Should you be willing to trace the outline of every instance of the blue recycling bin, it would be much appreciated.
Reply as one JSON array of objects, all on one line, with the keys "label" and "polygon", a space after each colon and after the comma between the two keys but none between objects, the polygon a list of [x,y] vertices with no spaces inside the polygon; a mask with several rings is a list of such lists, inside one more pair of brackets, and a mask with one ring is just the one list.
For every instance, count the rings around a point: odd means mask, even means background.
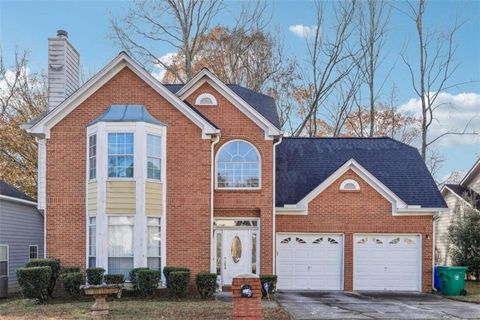
[{"label": "blue recycling bin", "polygon": [[440,272],[440,270],[439,266],[434,266],[434,288],[439,292],[441,292],[442,288],[442,282]]}]

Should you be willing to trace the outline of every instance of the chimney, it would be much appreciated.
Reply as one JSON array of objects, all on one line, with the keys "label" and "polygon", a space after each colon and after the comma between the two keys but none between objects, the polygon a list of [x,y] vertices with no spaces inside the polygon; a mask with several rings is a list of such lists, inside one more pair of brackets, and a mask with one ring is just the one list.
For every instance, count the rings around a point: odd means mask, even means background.
[{"label": "chimney", "polygon": [[79,75],[80,71],[79,64],[79,54],[68,40],[68,33],[64,30],[57,30],[57,36],[48,39],[48,111],[56,107],[74,92],[79,86]]}]

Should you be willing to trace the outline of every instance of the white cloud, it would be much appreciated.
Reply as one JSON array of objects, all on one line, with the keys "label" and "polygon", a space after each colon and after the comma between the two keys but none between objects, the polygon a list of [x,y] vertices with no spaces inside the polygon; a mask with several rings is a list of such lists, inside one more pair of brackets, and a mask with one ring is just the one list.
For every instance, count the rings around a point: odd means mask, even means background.
[{"label": "white cloud", "polygon": [[[430,140],[445,132],[452,131],[462,132],[468,123],[469,125],[467,131],[471,132],[473,131],[480,132],[480,94],[474,93],[461,93],[454,95],[449,93],[441,92],[438,96],[436,103],[438,107],[434,113],[434,121],[431,126],[429,132],[429,138]],[[436,146],[446,147],[459,144],[463,145],[480,144],[480,135],[449,135],[444,137],[436,142]],[[419,98],[413,98],[399,107],[399,111],[407,113],[419,118],[421,117],[421,103]]]},{"label": "white cloud", "polygon": [[[164,76],[165,76],[166,70],[164,67],[159,64],[155,64],[155,69],[156,70],[152,71],[152,74],[157,80],[162,81]],[[178,53],[171,52],[167,53],[159,58],[159,60],[163,63],[168,65],[172,63],[173,63],[174,60],[177,54]]]},{"label": "white cloud", "polygon": [[297,24],[299,25],[293,25],[289,26],[289,30],[297,36],[301,38],[305,38],[313,36],[317,30],[318,27],[316,25],[308,26],[301,24]]}]

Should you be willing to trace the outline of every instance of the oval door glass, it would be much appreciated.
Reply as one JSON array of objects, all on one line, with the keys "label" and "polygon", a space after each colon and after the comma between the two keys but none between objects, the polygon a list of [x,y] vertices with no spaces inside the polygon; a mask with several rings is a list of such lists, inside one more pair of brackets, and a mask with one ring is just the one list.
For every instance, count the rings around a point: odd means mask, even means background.
[{"label": "oval door glass", "polygon": [[235,236],[232,240],[231,249],[231,253],[232,259],[234,263],[238,263],[240,260],[242,253],[242,246],[240,238],[237,236]]}]

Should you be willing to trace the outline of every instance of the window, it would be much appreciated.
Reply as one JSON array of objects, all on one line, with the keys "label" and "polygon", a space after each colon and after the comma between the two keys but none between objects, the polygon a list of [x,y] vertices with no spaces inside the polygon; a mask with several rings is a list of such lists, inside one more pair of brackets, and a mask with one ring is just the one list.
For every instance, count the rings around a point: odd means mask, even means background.
[{"label": "window", "polygon": [[252,254],[251,252],[252,258],[252,273],[255,274],[257,273],[257,265],[256,261],[257,255],[257,237],[256,233],[252,233]]},{"label": "window", "polygon": [[123,274],[127,280],[128,279],[130,270],[133,269],[134,251],[133,253],[134,233],[134,217],[125,216],[108,217],[108,274]]},{"label": "window", "polygon": [[161,270],[161,227],[160,222],[161,222],[160,218],[153,218],[147,217],[147,232],[148,236],[147,255],[147,265],[149,269],[156,270]]},{"label": "window", "polygon": [[8,249],[8,245],[0,245],[0,276],[3,275],[7,275],[8,277],[8,256],[9,254]]},{"label": "window", "polygon": [[30,245],[29,248],[29,258],[30,260],[34,259],[38,259],[38,245]]},{"label": "window", "polygon": [[215,106],[217,105],[217,101],[215,97],[211,94],[207,93],[203,93],[198,96],[195,101],[195,105],[208,106]]},{"label": "window", "polygon": [[91,268],[96,267],[96,217],[89,217],[89,222],[88,229],[89,237],[88,258],[88,267]]},{"label": "window", "polygon": [[346,179],[341,183],[340,188],[341,191],[359,191],[360,189],[359,183],[352,179]]},{"label": "window", "polygon": [[134,138],[133,133],[108,133],[108,177],[123,178],[128,178],[133,177],[134,167]]},{"label": "window", "polygon": [[147,178],[150,179],[160,180],[161,176],[161,137],[159,136],[148,134],[147,137]]},{"label": "window", "polygon": [[222,146],[218,153],[217,164],[217,188],[260,188],[260,157],[258,152],[254,146],[244,141],[233,141]]},{"label": "window", "polygon": [[96,135],[92,135],[90,136],[89,137],[89,144],[88,142],[89,148],[88,158],[89,168],[89,179],[92,180],[96,178],[96,145],[97,147]]},{"label": "window", "polygon": [[222,251],[222,234],[221,232],[217,232],[216,235],[216,269],[217,275],[221,275],[221,269]]}]

